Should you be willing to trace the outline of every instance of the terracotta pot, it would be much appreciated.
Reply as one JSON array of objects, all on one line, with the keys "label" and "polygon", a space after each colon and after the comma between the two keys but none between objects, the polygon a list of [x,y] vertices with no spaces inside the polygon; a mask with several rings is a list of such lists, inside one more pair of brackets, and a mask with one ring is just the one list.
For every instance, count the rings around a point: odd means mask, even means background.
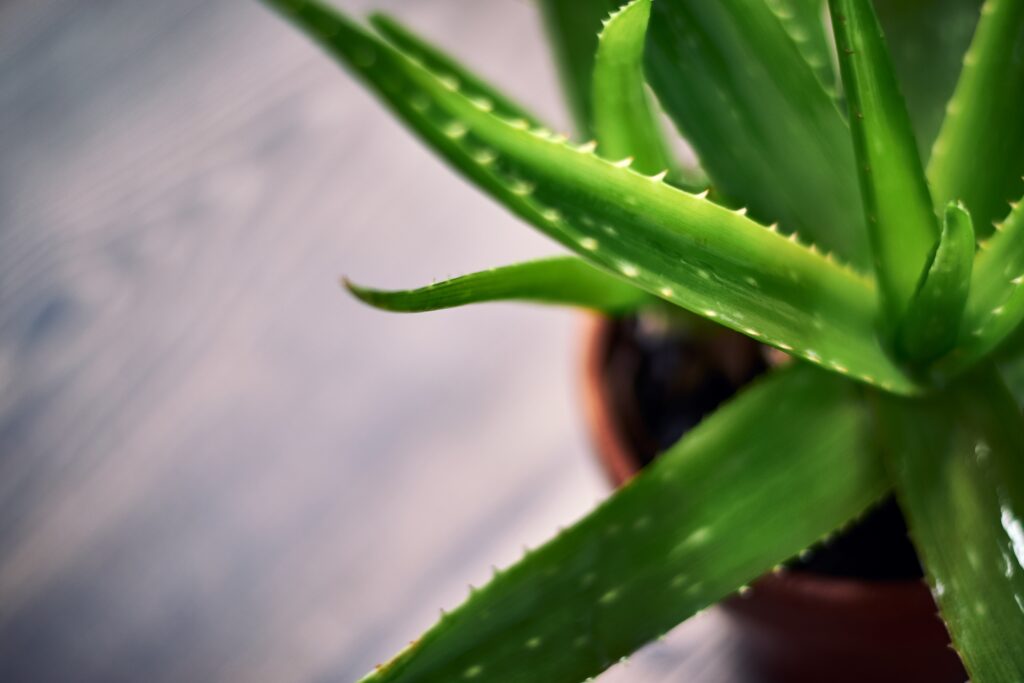
[{"label": "terracotta pot", "polygon": [[[923,580],[873,581],[833,577],[795,570],[760,577],[748,596],[731,598],[722,603],[741,645],[742,669],[750,672],[750,680],[769,682],[885,683],[890,682],[962,683],[968,678],[956,654],[950,649],[947,631],[936,614],[936,607]],[[632,392],[622,377],[612,378],[608,372],[613,326],[609,320],[595,316],[586,321],[583,355],[583,396],[591,437],[605,474],[613,486],[619,486],[639,470],[641,460],[632,450],[623,425],[623,407]]]}]

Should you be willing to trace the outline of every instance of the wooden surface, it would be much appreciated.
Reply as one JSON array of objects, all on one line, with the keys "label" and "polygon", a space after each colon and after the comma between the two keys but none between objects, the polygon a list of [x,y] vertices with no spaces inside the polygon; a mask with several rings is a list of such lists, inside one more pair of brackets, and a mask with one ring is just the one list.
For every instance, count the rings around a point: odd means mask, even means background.
[{"label": "wooden surface", "polygon": [[[588,510],[606,491],[588,451],[576,395],[576,316],[564,311],[501,304],[416,316],[387,315],[361,307],[339,292],[340,274],[383,286],[409,285],[557,250],[437,163],[346,76],[280,20],[249,0],[6,0],[0,3],[0,681],[351,681],[414,637],[473,583]],[[379,3],[452,49],[559,126],[566,125],[535,8],[525,0],[413,0]],[[602,677],[601,681],[732,680],[722,615],[712,610]],[[345,8],[363,12],[372,3],[350,0]]]}]

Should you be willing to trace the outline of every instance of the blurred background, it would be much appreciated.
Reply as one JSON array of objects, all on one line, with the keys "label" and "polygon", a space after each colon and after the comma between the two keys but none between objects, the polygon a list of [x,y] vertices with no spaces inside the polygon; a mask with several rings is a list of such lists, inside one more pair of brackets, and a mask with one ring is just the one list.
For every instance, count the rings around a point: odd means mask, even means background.
[{"label": "blurred background", "polygon": [[[501,304],[412,316],[387,315],[358,305],[339,290],[339,275],[386,287],[409,286],[558,250],[448,171],[301,35],[254,0],[3,0],[0,4],[0,681],[353,681],[413,638],[476,583],[590,509],[607,490],[589,451],[577,394],[580,315],[560,310]],[[344,0],[347,11],[389,10],[493,79],[560,129],[569,129],[537,10],[529,0]],[[729,650],[713,610],[604,676],[601,681],[667,680],[686,670],[694,680],[711,680]]]}]

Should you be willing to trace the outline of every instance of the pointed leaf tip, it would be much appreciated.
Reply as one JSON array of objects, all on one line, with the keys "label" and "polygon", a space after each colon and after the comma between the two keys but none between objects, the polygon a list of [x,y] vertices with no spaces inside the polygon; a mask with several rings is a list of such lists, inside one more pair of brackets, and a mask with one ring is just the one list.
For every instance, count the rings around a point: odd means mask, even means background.
[{"label": "pointed leaf tip", "polygon": [[[794,354],[858,380],[903,393],[917,393],[921,388],[917,381],[889,358],[876,333],[877,309],[872,281],[784,238],[752,220],[663,183],[651,183],[645,175],[578,152],[573,147],[520,130],[501,117],[477,108],[457,86],[454,91],[439,77],[323,3],[308,0],[289,16],[376,92],[399,117],[457,169],[515,213],[595,266],[621,275],[656,297],[671,290],[671,302],[771,345],[791,348]],[[511,177],[535,183],[535,190],[528,198],[510,190]],[[456,140],[444,133],[454,121],[467,130]],[[755,290],[746,284],[751,277],[760,284]],[[372,64],[362,58],[373,53]]]},{"label": "pointed leaf tip", "polygon": [[612,315],[628,312],[654,300],[651,296],[614,275],[608,274],[574,257],[555,257],[501,267],[434,283],[417,289],[388,291],[363,287],[344,279],[343,284],[358,299],[376,308],[394,312],[424,312],[457,307],[477,303],[501,301],[526,301],[537,303],[582,307]]},{"label": "pointed leaf tip", "polygon": [[906,312],[932,248],[939,235],[939,229],[907,110],[892,67],[891,60],[872,3],[868,0],[828,0],[844,88],[849,100],[850,124],[859,173],[862,200],[888,332],[892,332]]},{"label": "pointed leaf tip", "polygon": [[664,168],[673,168],[673,160],[646,92],[642,66],[645,41],[652,0],[632,0],[616,10],[605,20],[595,58],[592,88],[594,127],[599,143],[599,153],[607,158],[635,157],[634,169],[645,174],[652,174]]},{"label": "pointed leaf tip", "polygon": [[955,345],[968,295],[975,253],[975,236],[970,214],[962,202],[950,202],[945,209],[942,233],[920,277],[919,283],[900,326],[897,345],[901,355],[916,364],[928,363],[943,355]]}]

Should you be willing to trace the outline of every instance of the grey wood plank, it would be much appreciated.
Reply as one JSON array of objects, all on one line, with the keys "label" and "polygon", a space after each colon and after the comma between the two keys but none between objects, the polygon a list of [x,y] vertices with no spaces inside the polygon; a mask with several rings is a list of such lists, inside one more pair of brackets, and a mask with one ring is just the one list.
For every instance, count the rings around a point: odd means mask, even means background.
[{"label": "grey wood plank", "polygon": [[[57,681],[352,680],[431,623],[438,607],[458,603],[466,586],[584,512],[605,492],[588,452],[574,394],[576,317],[563,312],[501,305],[403,318],[368,311],[341,295],[336,280],[342,272],[382,285],[407,285],[556,250],[444,169],[343,74],[279,19],[247,0],[45,0],[7,0],[0,11],[0,679]],[[434,36],[558,124],[566,125],[533,6],[517,0],[381,2]],[[664,680],[692,652],[708,654],[720,619],[714,613],[685,627],[606,680]],[[365,10],[371,2],[347,2],[346,9]]]}]

